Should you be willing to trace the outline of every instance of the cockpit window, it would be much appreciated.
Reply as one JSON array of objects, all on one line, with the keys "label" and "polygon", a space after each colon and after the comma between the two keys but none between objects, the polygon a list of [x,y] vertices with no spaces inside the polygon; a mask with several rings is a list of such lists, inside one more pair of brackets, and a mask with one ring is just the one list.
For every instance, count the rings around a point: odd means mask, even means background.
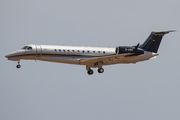
[{"label": "cockpit window", "polygon": [[32,47],[28,46],[23,46],[25,47],[21,48],[27,50],[25,49],[29,50],[32,50]]},{"label": "cockpit window", "polygon": [[21,49],[27,49],[28,46],[25,46]]},{"label": "cockpit window", "polygon": [[31,50],[32,50],[32,47],[29,47],[26,49]]}]

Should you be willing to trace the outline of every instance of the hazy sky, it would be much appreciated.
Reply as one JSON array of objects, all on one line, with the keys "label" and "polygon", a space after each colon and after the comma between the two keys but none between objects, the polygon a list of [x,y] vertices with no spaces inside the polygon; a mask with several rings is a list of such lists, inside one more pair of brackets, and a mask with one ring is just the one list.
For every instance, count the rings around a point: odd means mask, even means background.
[{"label": "hazy sky", "polygon": [[[87,1],[81,0],[65,0],[67,1],[57,0],[0,0],[0,67],[0,120],[180,120],[180,74],[179,70],[180,66],[180,59],[179,52],[180,38],[179,34],[180,28],[180,0],[127,0],[123,1],[117,0],[91,0]],[[135,64],[120,64],[109,66],[104,66],[105,72],[100,75],[95,68],[92,76],[87,75],[85,66],[72,65],[48,62],[23,60],[21,62],[21,69],[16,68],[17,62],[7,60],[4,56],[13,51],[19,49],[28,44],[66,45],[115,47],[123,45],[136,45],[143,42],[149,35],[151,31],[164,31],[167,30],[179,30],[176,32],[167,34],[164,37],[158,53],[161,54],[155,59]]]}]

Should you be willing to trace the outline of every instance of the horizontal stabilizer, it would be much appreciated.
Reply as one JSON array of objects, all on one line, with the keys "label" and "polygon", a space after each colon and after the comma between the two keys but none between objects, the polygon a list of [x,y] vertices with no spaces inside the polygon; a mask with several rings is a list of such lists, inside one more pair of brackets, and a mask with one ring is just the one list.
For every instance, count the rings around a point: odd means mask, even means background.
[{"label": "horizontal stabilizer", "polygon": [[157,32],[151,32],[155,35],[161,35],[162,36],[169,33],[170,32],[175,32],[177,30],[169,30],[171,31],[167,31]]}]

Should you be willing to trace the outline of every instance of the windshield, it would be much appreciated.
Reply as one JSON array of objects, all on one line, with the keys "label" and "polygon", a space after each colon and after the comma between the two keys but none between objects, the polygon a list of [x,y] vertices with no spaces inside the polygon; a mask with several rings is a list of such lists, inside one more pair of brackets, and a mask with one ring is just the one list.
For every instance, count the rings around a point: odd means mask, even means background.
[{"label": "windshield", "polygon": [[32,47],[28,46],[24,46],[23,48],[20,48],[26,50],[27,49],[28,50],[32,50]]},{"label": "windshield", "polygon": [[26,49],[31,50],[32,50],[32,47],[29,47]]},{"label": "windshield", "polygon": [[27,49],[28,46],[23,46],[25,47],[21,48],[22,49]]}]

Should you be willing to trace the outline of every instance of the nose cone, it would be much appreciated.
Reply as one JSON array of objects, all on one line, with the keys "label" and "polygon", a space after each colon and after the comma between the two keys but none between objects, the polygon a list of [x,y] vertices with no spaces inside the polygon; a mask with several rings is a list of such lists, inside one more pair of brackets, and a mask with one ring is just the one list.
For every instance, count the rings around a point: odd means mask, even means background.
[{"label": "nose cone", "polygon": [[5,55],[6,58],[10,58],[12,56],[9,52],[9,54]]},{"label": "nose cone", "polygon": [[4,56],[7,58],[10,58],[16,55],[17,53],[17,51],[15,51],[10,53]]},{"label": "nose cone", "polygon": [[23,54],[18,51],[15,51],[10,53],[4,56],[7,58],[9,59],[7,60],[18,61],[21,59],[18,57],[20,54]]},{"label": "nose cone", "polygon": [[4,56],[6,57],[7,58],[8,58],[8,54]]}]

